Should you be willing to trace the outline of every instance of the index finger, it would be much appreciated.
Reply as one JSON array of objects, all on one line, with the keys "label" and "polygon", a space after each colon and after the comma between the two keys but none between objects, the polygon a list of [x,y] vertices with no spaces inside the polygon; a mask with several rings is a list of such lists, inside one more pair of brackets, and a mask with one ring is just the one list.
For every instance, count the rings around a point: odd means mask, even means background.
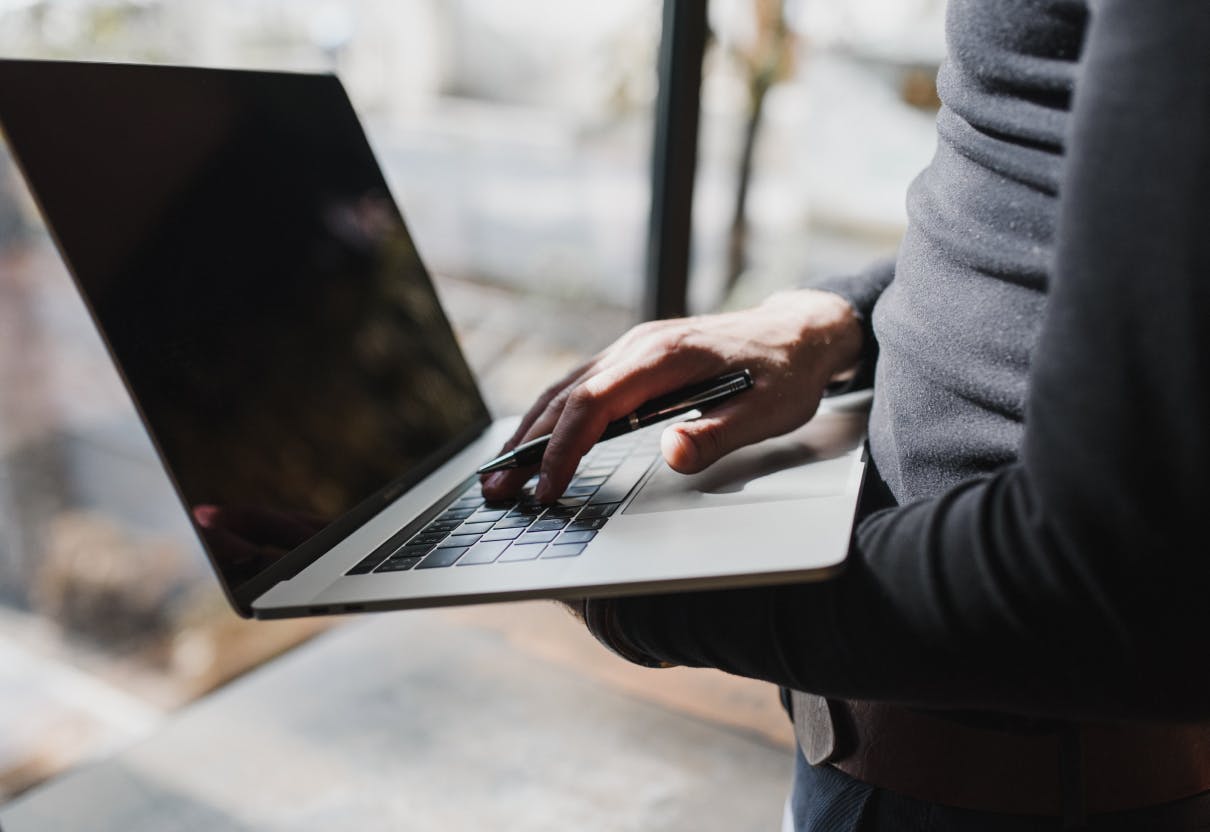
[{"label": "index finger", "polygon": [[632,412],[645,402],[685,384],[704,379],[722,368],[720,358],[687,350],[667,354],[645,362],[616,365],[589,376],[571,391],[552,431],[552,436],[543,456],[535,497],[542,502],[551,502],[566,489],[581,459],[597,441],[609,423]]},{"label": "index finger", "polygon": [[[519,444],[547,433],[553,425],[568,386],[577,382],[595,366],[596,358],[578,367],[557,383],[548,388],[530,409],[510,438],[501,449],[501,454],[511,451]],[[480,476],[486,498],[494,500],[503,500],[515,495],[529,478],[535,469],[531,466],[484,474]]]}]

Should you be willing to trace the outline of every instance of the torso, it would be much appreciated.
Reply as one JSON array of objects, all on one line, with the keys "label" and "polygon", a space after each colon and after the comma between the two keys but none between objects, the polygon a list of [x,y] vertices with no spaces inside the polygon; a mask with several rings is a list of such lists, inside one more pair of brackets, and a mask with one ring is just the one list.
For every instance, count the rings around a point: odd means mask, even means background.
[{"label": "torso", "polygon": [[894,280],[874,308],[873,325],[880,347],[870,431],[871,450],[882,475],[899,502],[929,496],[970,477],[986,473],[1016,458],[1023,428],[1027,376],[1044,309],[1057,214],[1064,139],[1087,13],[1083,0],[951,0],[947,29],[949,55],[939,77],[938,147],[932,163],[914,182],[908,194],[909,227],[901,247]]}]

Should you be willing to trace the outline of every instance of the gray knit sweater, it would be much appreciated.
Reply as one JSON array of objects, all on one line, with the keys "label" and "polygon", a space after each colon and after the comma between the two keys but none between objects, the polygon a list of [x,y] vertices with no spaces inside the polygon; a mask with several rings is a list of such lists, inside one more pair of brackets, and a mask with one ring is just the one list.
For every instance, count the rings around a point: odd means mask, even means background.
[{"label": "gray knit sweater", "polygon": [[900,503],[933,495],[972,476],[989,472],[1017,458],[1022,435],[1028,371],[1040,328],[1054,240],[1065,133],[1087,12],[1083,0],[955,0],[948,11],[948,56],[937,81],[943,105],[937,120],[937,150],[930,166],[915,180],[908,194],[909,226],[896,263],[881,264],[858,278],[830,282],[824,286],[848,297],[871,323],[879,354],[870,431],[871,451],[883,477]]},{"label": "gray knit sweater", "polygon": [[835,286],[869,314],[877,356],[871,454],[900,505],[871,514],[859,525],[845,575],[827,583],[619,600],[623,633],[641,650],[668,661],[715,667],[830,696],[1058,716],[1210,717],[1210,666],[1203,658],[1210,625],[1210,569],[1203,518],[1210,492],[1210,2],[1200,0],[952,0],[936,158],[910,189],[908,232],[893,270],[879,269]]}]

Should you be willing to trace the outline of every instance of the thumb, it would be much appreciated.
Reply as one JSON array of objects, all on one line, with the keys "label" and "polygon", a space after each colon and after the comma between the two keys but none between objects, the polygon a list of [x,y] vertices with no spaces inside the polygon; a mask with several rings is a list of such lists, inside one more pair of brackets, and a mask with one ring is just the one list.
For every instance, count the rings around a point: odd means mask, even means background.
[{"label": "thumb", "polygon": [[712,410],[709,414],[697,419],[673,424],[664,430],[661,436],[661,452],[669,466],[680,473],[689,474],[700,472],[726,454],[740,447],[771,436],[770,426],[751,408],[729,403]]}]

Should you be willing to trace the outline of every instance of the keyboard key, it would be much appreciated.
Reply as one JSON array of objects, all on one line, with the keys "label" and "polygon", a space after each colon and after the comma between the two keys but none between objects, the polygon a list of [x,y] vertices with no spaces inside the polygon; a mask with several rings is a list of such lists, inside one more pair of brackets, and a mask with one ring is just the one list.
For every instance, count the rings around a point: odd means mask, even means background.
[{"label": "keyboard key", "polygon": [[570,497],[564,496],[555,501],[554,505],[562,507],[581,507],[587,503],[587,497],[581,496]]},{"label": "keyboard key", "polygon": [[421,532],[408,541],[408,545],[425,545],[436,544],[442,541],[446,536],[446,532]]},{"label": "keyboard key", "polygon": [[616,469],[627,456],[624,454],[618,454],[607,457],[603,457],[593,462],[593,468],[606,468],[611,469]]},{"label": "keyboard key", "polygon": [[645,473],[652,461],[650,457],[642,456],[628,458],[589,500],[589,505],[601,503],[617,503],[623,501]]},{"label": "keyboard key", "polygon": [[456,520],[460,521],[466,519],[477,510],[468,506],[464,508],[454,508],[448,509],[437,518],[439,520]]},{"label": "keyboard key", "polygon": [[578,519],[585,520],[595,518],[606,518],[613,514],[616,510],[619,504],[614,503],[612,504],[603,504],[589,505],[579,514]]},{"label": "keyboard key", "polygon": [[456,500],[451,506],[451,508],[459,509],[460,508],[471,508],[476,509],[483,505],[485,501],[481,495],[464,496]]},{"label": "keyboard key", "polygon": [[587,543],[596,535],[596,531],[590,530],[584,530],[580,531],[568,531],[563,533],[558,539],[558,544],[583,543]]},{"label": "keyboard key", "polygon": [[569,519],[576,516],[581,508],[574,506],[566,506],[554,505],[543,515],[543,520],[551,518]]},{"label": "keyboard key", "polygon": [[524,505],[519,505],[506,514],[506,518],[511,517],[535,517],[543,513],[545,507],[537,504],[531,505],[528,504]]},{"label": "keyboard key", "polygon": [[456,535],[471,534],[483,534],[492,528],[494,521],[476,522],[472,522],[473,517],[460,526]]},{"label": "keyboard key", "polygon": [[557,518],[552,518],[548,519],[544,518],[533,524],[529,529],[533,532],[541,532],[562,529],[567,523],[567,519]]},{"label": "keyboard key", "polygon": [[564,495],[570,497],[589,496],[593,494],[598,490],[598,486],[573,486],[569,487],[565,490]]},{"label": "keyboard key", "polygon": [[516,516],[510,517],[506,517],[497,522],[494,529],[503,529],[526,528],[533,520],[534,516]]},{"label": "keyboard key", "polygon": [[567,528],[568,531],[575,531],[596,530],[602,528],[606,522],[606,518],[597,517],[599,518],[577,519],[570,523]]},{"label": "keyboard key", "polygon": [[536,543],[532,544],[516,544],[507,549],[498,560],[499,563],[532,560],[537,558],[546,547],[546,543]]},{"label": "keyboard key", "polygon": [[440,548],[463,547],[467,547],[479,541],[481,534],[457,534],[447,538],[440,544]]},{"label": "keyboard key", "polygon": [[543,559],[577,556],[586,548],[586,543],[579,543],[575,544],[553,545],[548,547],[542,555]]},{"label": "keyboard key", "polygon": [[367,574],[374,571],[375,567],[385,560],[389,552],[376,550],[349,570],[345,575],[356,575]]},{"label": "keyboard key", "polygon": [[606,478],[615,470],[616,466],[611,465],[607,466],[596,466],[588,468],[581,472],[584,477],[597,477]]},{"label": "keyboard key", "polygon": [[571,481],[570,485],[575,486],[600,486],[606,481],[607,476],[578,476]]},{"label": "keyboard key", "polygon": [[422,533],[431,533],[436,532],[447,533],[453,530],[459,526],[462,521],[450,519],[448,520],[435,520],[427,525],[422,531]]},{"label": "keyboard key", "polygon": [[487,533],[481,539],[481,541],[486,541],[512,540],[520,536],[524,527],[500,528],[499,527]]},{"label": "keyboard key", "polygon": [[415,568],[420,569],[446,567],[453,564],[467,551],[469,547],[459,547],[455,548],[439,548],[435,550],[421,561]]},{"label": "keyboard key", "polygon": [[509,545],[508,541],[499,541],[497,542],[482,542],[472,547],[458,562],[459,566],[493,563],[505,550]]},{"label": "keyboard key", "polygon": [[496,509],[492,510],[480,510],[468,518],[467,523],[486,522],[495,522],[506,515],[508,509]]},{"label": "keyboard key", "polygon": [[417,565],[423,559],[420,557],[399,557],[390,559],[373,571],[379,573],[405,571],[411,569]]},{"label": "keyboard key", "polygon": [[435,547],[429,544],[421,545],[413,545],[409,544],[400,548],[391,554],[391,558],[402,557],[422,556],[428,553]]},{"label": "keyboard key", "polygon": [[547,543],[553,540],[558,533],[557,531],[546,531],[544,532],[530,532],[523,535],[518,541],[519,544],[526,544],[538,542]]}]

